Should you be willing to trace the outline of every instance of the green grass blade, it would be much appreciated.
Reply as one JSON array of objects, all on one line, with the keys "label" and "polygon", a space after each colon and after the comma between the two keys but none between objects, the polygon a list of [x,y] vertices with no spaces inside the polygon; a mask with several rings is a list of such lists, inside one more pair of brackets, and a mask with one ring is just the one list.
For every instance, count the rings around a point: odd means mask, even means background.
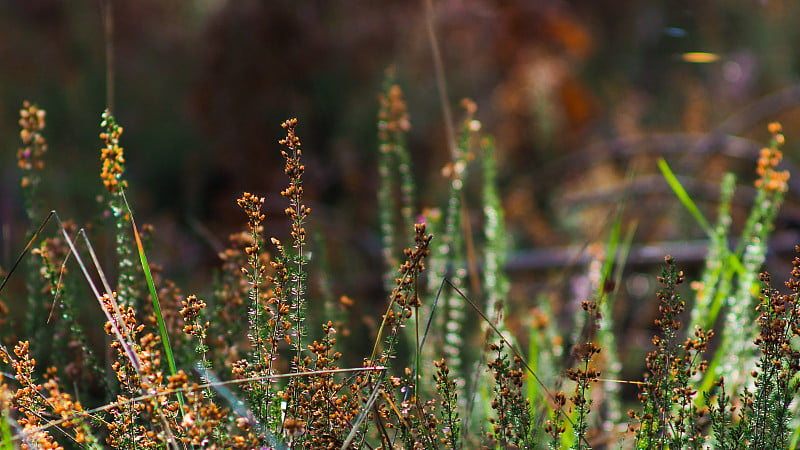
[{"label": "green grass blade", "polygon": [[177,371],[167,332],[161,311],[160,305],[146,256],[133,218],[131,218],[134,230],[134,234],[141,263],[151,296],[160,334],[162,338],[162,344],[164,348],[171,374],[176,375]]},{"label": "green grass blade", "polygon": [[679,181],[666,162],[663,158],[659,158],[658,162],[658,166],[663,176],[678,198],[684,206],[690,213],[709,237],[713,235],[713,230],[711,226]]},{"label": "green grass blade", "polygon": [[[173,376],[177,375],[177,370],[167,331],[161,311],[160,303],[146,256],[142,243],[134,218],[133,214],[125,196],[124,192],[121,192],[126,208],[128,211],[141,264],[147,283],[153,303],[154,312],[157,320],[162,344],[169,367],[170,372]],[[183,398],[179,393],[178,398],[181,407],[183,407]]]},{"label": "green grass blade", "polygon": [[[723,272],[724,282],[729,283],[734,273],[741,277],[745,270],[738,256],[734,254],[728,254],[725,260],[725,264],[722,268]],[[716,321],[718,315],[726,299],[726,295],[717,295],[712,302],[709,309],[708,319],[705,325],[706,329],[710,329]]]},{"label": "green grass blade", "polygon": [[730,254],[728,262],[739,276],[745,273],[745,269],[743,265],[739,256],[735,254]]},{"label": "green grass blade", "polygon": [[[416,383],[421,373],[420,360],[422,356],[422,351],[429,333],[438,304],[445,282],[443,280],[440,285],[434,300],[426,326],[421,339],[417,338],[417,345],[415,349],[414,368],[412,374]],[[415,321],[420,321],[418,309],[415,313]],[[419,392],[417,389],[413,392]],[[405,396],[403,400],[406,400]]]},{"label": "green grass blade", "polygon": [[601,272],[601,277],[596,296],[597,300],[604,302],[607,300],[606,289],[606,282],[610,280],[610,279],[616,258],[617,248],[620,240],[622,217],[622,208],[620,208],[608,239],[606,246],[606,255]]},{"label": "green grass blade", "polygon": [[[539,367],[539,356],[540,350],[539,346],[538,331],[532,322],[529,326],[529,341],[528,362],[531,367],[538,371]],[[526,383],[527,391],[526,395],[533,405],[539,404],[544,397],[541,392],[538,384],[533,382]],[[539,398],[541,394],[542,399]]]}]

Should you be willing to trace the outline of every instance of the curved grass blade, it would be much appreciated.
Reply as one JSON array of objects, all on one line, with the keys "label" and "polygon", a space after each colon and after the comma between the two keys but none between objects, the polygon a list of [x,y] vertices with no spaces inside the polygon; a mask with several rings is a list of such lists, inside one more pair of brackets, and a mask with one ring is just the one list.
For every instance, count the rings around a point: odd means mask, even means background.
[{"label": "curved grass blade", "polygon": [[659,158],[658,162],[658,166],[663,176],[677,197],[709,237],[713,236],[713,229],[689,195],[663,158]]}]

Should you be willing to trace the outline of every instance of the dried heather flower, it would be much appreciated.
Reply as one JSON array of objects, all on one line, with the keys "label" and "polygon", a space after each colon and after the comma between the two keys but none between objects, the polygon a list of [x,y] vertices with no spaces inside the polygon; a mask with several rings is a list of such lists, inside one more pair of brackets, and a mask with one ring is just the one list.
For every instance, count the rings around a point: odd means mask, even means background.
[{"label": "dried heather flower", "polygon": [[202,322],[200,315],[201,312],[206,306],[205,302],[194,295],[191,295],[181,302],[183,307],[183,308],[179,311],[185,324],[182,332],[200,339],[204,339],[208,328],[210,324],[208,321]]}]

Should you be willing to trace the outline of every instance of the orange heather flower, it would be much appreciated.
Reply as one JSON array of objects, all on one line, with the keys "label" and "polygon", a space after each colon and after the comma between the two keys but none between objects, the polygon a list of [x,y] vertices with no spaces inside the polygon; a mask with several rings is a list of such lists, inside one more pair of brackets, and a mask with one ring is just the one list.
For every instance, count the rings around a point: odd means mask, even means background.
[{"label": "orange heather flower", "polygon": [[759,177],[755,182],[755,188],[764,189],[769,192],[786,192],[788,189],[789,172],[785,170],[781,171],[775,170],[782,159],[783,155],[779,148],[785,143],[785,136],[781,133],[782,127],[778,122],[769,123],[768,129],[772,135],[771,146],[760,150],[756,172]]},{"label": "orange heather flower", "polygon": [[123,153],[123,148],[119,146],[119,139],[123,131],[122,127],[116,124],[113,117],[107,109],[102,116],[103,120],[101,126],[106,128],[106,131],[100,134],[100,139],[105,142],[105,146],[101,151],[101,178],[107,190],[113,194],[117,194],[122,190],[127,188],[127,183],[122,178],[125,161]]}]

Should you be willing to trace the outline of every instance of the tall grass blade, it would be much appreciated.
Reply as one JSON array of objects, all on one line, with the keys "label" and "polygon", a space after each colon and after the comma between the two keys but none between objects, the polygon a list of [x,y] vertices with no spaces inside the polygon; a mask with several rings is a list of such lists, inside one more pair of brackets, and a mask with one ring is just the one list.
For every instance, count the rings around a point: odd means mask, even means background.
[{"label": "tall grass blade", "polygon": [[[420,361],[423,349],[434,319],[434,314],[437,308],[438,304],[445,283],[444,278],[442,282],[441,282],[433,303],[430,309],[430,313],[421,339],[418,339],[417,348],[415,349],[414,362],[414,368],[412,372],[413,380],[416,382],[420,376],[421,370],[420,365]],[[403,400],[405,401],[411,393],[410,391],[406,391]],[[418,386],[415,386],[415,393],[419,392]],[[419,315],[419,310],[415,314],[418,321]]]},{"label": "tall grass blade", "polygon": [[149,290],[153,304],[154,311],[159,329],[162,345],[164,349],[171,375],[176,375],[177,371],[175,362],[168,335],[166,327],[162,314],[159,300],[142,242],[135,222],[134,216],[124,192],[122,190],[121,195],[128,211],[140,261]]},{"label": "tall grass blade", "polygon": [[[157,293],[149,266],[143,246],[135,221],[133,213],[128,202],[124,191],[119,191],[128,211],[140,261],[149,290],[153,304],[154,311],[159,329],[162,344],[171,374],[173,376],[177,375],[177,370],[165,323],[164,322]],[[184,403],[182,395],[178,394],[178,401],[182,409]]]}]

